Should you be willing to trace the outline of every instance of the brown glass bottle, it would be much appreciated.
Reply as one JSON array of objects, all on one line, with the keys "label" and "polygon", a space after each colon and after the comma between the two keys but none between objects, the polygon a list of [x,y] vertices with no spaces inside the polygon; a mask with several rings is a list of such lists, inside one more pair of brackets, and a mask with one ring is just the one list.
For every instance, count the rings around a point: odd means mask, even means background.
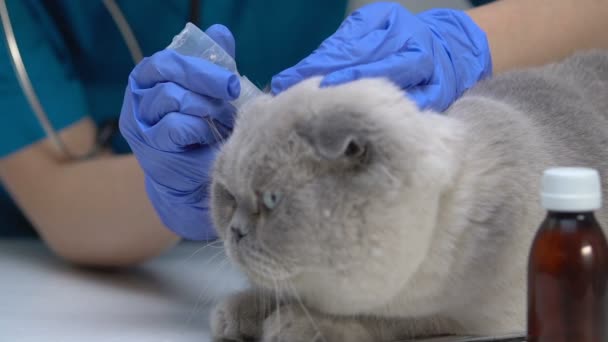
[{"label": "brown glass bottle", "polygon": [[528,268],[528,342],[608,342],[608,245],[604,234],[595,217],[592,209],[597,209],[598,205],[589,205],[590,201],[571,202],[576,194],[568,198],[567,192],[560,194],[568,201],[561,203],[550,199],[544,202],[548,212],[534,239],[530,252]]}]

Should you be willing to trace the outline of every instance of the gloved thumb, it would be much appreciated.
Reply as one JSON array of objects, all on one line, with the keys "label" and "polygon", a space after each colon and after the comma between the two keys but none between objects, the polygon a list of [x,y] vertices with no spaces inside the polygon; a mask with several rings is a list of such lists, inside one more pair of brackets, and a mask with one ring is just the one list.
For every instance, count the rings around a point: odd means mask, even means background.
[{"label": "gloved thumb", "polygon": [[205,32],[212,39],[234,59],[235,57],[235,40],[232,34],[229,29],[225,26],[220,24],[214,24],[208,28]]},{"label": "gloved thumb", "polygon": [[456,96],[448,88],[440,84],[428,84],[407,89],[406,94],[411,100],[415,102],[420,110],[431,110],[439,112],[443,112],[449,107],[452,102],[450,99],[454,98]]}]

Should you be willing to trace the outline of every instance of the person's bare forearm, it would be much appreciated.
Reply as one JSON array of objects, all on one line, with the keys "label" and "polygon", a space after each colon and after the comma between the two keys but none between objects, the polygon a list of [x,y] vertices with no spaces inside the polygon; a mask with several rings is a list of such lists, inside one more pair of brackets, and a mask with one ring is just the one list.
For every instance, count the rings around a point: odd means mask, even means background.
[{"label": "person's bare forearm", "polygon": [[[65,193],[64,199],[41,203],[47,211],[60,214],[52,216],[52,221],[45,222],[48,229],[63,230],[60,232],[48,232],[64,240],[58,243],[70,245],[72,253],[87,255],[93,260],[108,260],[107,264],[133,263],[139,262],[161,252],[177,241],[177,237],[161,224],[146,196],[142,172],[133,156],[112,156],[75,164],[65,167],[57,176],[54,184],[46,184],[50,193]],[[79,227],[80,232],[74,232],[74,227]],[[112,261],[114,256],[119,258]]]},{"label": "person's bare forearm", "polygon": [[[0,169],[4,183],[43,239],[58,254],[68,261],[86,265],[119,266],[136,264],[161,253],[180,239],[162,225],[146,196],[143,174],[134,156],[107,156],[80,162],[59,162],[52,155],[47,142],[34,145],[3,160]],[[85,142],[90,140],[91,123],[86,121],[65,130],[62,134],[69,147],[79,146],[86,150]]]},{"label": "person's bare forearm", "polygon": [[492,55],[494,72],[499,73],[510,69],[545,64],[565,57],[578,50],[594,48],[608,48],[608,0],[500,0],[490,4],[469,10],[467,14],[487,33]]}]

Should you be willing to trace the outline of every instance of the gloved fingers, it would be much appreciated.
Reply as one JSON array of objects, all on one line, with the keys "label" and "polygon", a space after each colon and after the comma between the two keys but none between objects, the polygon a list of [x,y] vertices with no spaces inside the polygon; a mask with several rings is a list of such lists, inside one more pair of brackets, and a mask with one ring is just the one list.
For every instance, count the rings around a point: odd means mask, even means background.
[{"label": "gloved fingers", "polygon": [[130,76],[130,81],[134,82],[138,88],[152,88],[156,83],[167,82],[173,82],[178,84],[183,87],[199,94],[226,100],[235,100],[240,94],[240,83],[238,77],[233,73],[224,68],[214,64],[201,58],[182,55],[175,51],[170,49],[166,49],[158,52],[150,57],[145,58],[135,67]]},{"label": "gloved fingers", "polygon": [[146,170],[154,170],[146,174],[153,182],[163,197],[173,197],[172,204],[196,204],[207,197],[206,186],[204,185],[211,182],[212,165],[219,152],[218,146],[214,145],[210,146],[207,145],[203,146],[195,146],[180,152],[173,152],[155,151],[155,158],[149,158],[143,161]]},{"label": "gloved fingers", "polygon": [[426,83],[430,80],[433,74],[433,61],[427,54],[420,51],[407,51],[394,54],[384,59],[375,62],[355,66],[336,71],[325,76],[321,82],[321,87],[336,85],[352,81],[363,78],[384,77],[389,79],[402,88],[407,88]]},{"label": "gloved fingers", "polygon": [[226,125],[231,125],[235,109],[231,104],[223,100],[200,95],[184,88],[177,84],[169,82],[163,83],[158,83],[151,88],[145,89],[134,89],[132,93],[140,98],[138,112],[138,119],[145,124],[151,126],[159,122],[167,113],[176,112],[201,117],[210,116],[220,121]]},{"label": "gloved fingers", "polygon": [[339,36],[351,38],[357,38],[367,34],[371,31],[381,29],[385,29],[388,23],[395,20],[396,16],[402,13],[409,13],[404,7],[396,3],[371,3],[360,8],[355,11],[345,19],[333,36]]},{"label": "gloved fingers", "polygon": [[286,90],[302,80],[315,76],[328,74],[356,64],[357,61],[353,60],[350,53],[345,53],[343,49],[336,51],[332,51],[328,49],[324,51],[318,50],[294,66],[285,70],[274,76],[271,80],[271,92],[275,95]]},{"label": "gloved fingers", "polygon": [[309,77],[320,75],[326,75],[348,68],[383,60],[396,51],[400,51],[411,48],[406,45],[408,38],[408,33],[395,32],[384,30],[374,30],[356,40],[341,40],[337,38],[330,38],[318,49],[312,54],[294,66],[283,71],[273,77],[271,81],[271,90],[273,94],[277,94],[287,89],[297,83]]},{"label": "gloved fingers", "polygon": [[220,24],[214,24],[208,28],[205,32],[208,36],[212,39],[234,59],[235,57],[235,40],[232,34],[229,29],[225,26]]},{"label": "gloved fingers", "polygon": [[178,235],[184,238],[194,240],[201,240],[214,239],[218,235],[213,227],[209,212],[209,200],[207,199],[194,203],[180,203],[185,197],[171,195],[166,193],[162,186],[146,176],[145,181],[146,192],[153,198],[152,203],[159,215],[163,223],[170,229]]},{"label": "gloved fingers", "polygon": [[389,28],[374,30],[363,36],[358,38],[330,39],[325,43],[310,56],[307,64],[315,64],[321,74],[326,74],[330,72],[357,65],[376,61],[387,57],[396,52],[407,49],[407,43],[410,36],[408,32],[399,32],[398,28],[391,27]]},{"label": "gloved fingers", "polygon": [[170,152],[182,152],[191,148],[197,145],[211,145],[217,142],[223,142],[227,137],[229,133],[229,129],[211,118],[205,118],[173,112],[167,114],[155,125],[147,128],[143,130],[143,134],[149,146],[161,151]]},{"label": "gloved fingers", "polygon": [[453,98],[446,94],[446,87],[441,84],[435,83],[424,85],[408,89],[406,93],[409,98],[414,101],[421,110],[429,109],[441,112],[448,108],[451,103],[450,99]]},{"label": "gloved fingers", "polygon": [[309,60],[303,60],[295,66],[284,70],[272,77],[271,82],[271,92],[274,96],[286,90],[298,82],[315,75],[320,74],[314,62],[309,64]]},{"label": "gloved fingers", "polygon": [[[367,63],[378,61],[395,53],[409,49],[408,42],[411,38],[410,32],[400,32],[401,28],[390,27],[383,30],[375,30],[355,41],[351,40],[340,44],[344,46],[336,50],[349,51],[352,61],[351,65]],[[345,68],[350,65],[344,65]]]}]

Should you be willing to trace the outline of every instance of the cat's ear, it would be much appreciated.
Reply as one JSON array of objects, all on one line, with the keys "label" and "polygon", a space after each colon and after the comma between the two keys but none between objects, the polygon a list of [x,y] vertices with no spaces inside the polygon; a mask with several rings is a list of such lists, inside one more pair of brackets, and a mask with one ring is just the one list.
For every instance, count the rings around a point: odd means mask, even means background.
[{"label": "cat's ear", "polygon": [[366,158],[369,146],[367,140],[364,136],[364,132],[358,125],[358,121],[343,114],[337,114],[318,117],[316,117],[309,121],[296,125],[296,130],[297,134],[313,147],[315,151],[320,157],[330,160],[347,159],[360,161]]}]

